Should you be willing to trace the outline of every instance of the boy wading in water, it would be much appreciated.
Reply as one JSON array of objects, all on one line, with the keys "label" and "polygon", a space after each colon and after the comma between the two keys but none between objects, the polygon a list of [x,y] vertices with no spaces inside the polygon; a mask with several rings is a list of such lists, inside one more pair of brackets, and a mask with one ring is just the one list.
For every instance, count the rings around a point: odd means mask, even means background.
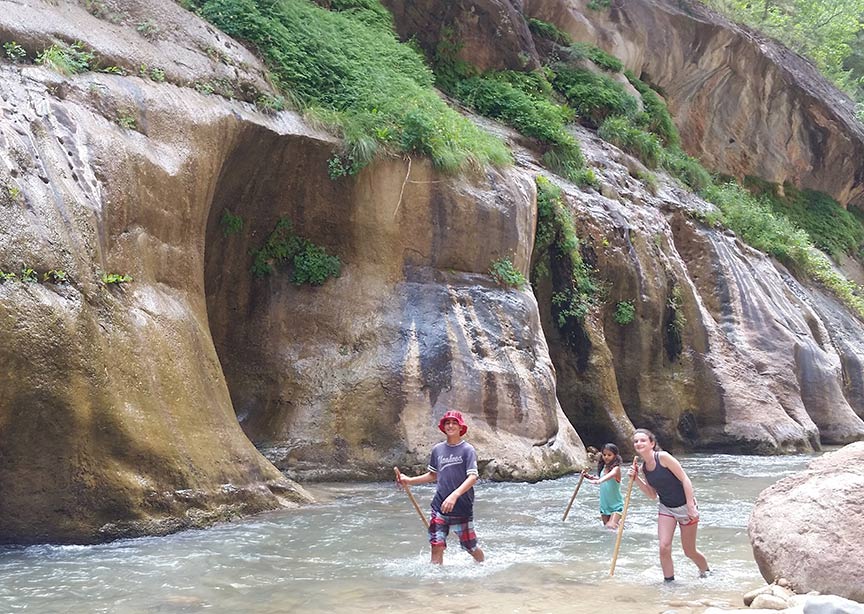
[{"label": "boy wading in water", "polygon": [[478,479],[477,458],[474,447],[461,439],[468,430],[461,413],[457,411],[447,411],[439,422],[438,428],[446,435],[447,440],[435,445],[432,450],[427,473],[412,478],[398,472],[397,483],[401,486],[437,482],[437,489],[431,505],[431,516],[429,524],[429,539],[431,547],[431,563],[442,564],[447,537],[451,527],[459,537],[461,547],[472,555],[477,563],[485,560],[484,552],[478,546],[473,524],[474,485]]}]

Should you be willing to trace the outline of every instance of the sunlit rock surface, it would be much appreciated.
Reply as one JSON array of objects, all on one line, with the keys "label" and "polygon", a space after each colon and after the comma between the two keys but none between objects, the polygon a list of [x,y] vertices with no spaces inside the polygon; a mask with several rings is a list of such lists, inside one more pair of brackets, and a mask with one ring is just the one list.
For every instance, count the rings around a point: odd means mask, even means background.
[{"label": "sunlit rock surface", "polygon": [[864,585],[861,581],[860,562],[864,556],[864,505],[861,500],[861,493],[864,489],[864,442],[858,442],[814,460],[803,473],[785,478],[761,493],[751,513],[748,530],[756,561],[764,578],[769,582],[781,577],[786,578],[797,592],[817,591],[864,602]]}]

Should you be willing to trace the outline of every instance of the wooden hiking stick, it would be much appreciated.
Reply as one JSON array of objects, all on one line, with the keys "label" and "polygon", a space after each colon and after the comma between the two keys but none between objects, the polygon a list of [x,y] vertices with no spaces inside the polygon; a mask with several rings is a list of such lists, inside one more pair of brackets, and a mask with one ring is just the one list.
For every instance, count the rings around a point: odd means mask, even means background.
[{"label": "wooden hiking stick", "polygon": [[584,470],[571,497],[563,515],[562,521],[566,521],[569,512],[578,492],[585,477]]},{"label": "wooden hiking stick", "polygon": [[398,467],[394,467],[397,483],[400,484],[407,494],[417,513],[420,517],[425,527],[428,529],[429,524],[426,518],[412,493],[411,493],[409,485],[403,484],[400,479],[400,472]]},{"label": "wooden hiking stick", "polygon": [[627,491],[621,518],[619,524],[609,576],[613,576],[623,534],[624,524],[626,517],[632,492],[633,485],[636,478],[638,470],[637,465],[637,458],[634,458],[632,466],[636,470],[630,480]]}]

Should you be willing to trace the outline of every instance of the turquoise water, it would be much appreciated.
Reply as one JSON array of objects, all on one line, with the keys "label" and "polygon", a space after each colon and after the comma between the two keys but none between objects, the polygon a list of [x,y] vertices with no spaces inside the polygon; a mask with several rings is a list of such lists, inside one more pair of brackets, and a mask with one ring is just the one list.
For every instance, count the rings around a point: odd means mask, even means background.
[{"label": "turquoise water", "polygon": [[[126,540],[98,546],[41,546],[0,551],[0,612],[77,613],[186,613],[190,612],[267,614],[295,612],[563,612],[601,610],[616,614],[675,611],[680,614],[703,611],[706,605],[739,605],[741,593],[762,584],[746,535],[746,523],[758,492],[786,475],[802,470],[812,456],[768,457],[719,455],[694,455],[680,459],[694,483],[702,517],[698,543],[715,572],[710,579],[698,579],[695,567],[682,555],[677,538],[674,547],[677,583],[663,587],[656,551],[656,505],[634,489],[614,578],[608,577],[615,535],[600,525],[597,487],[584,482],[566,522],[560,520],[578,479],[574,476],[537,484],[481,483],[476,487],[475,527],[488,562],[477,566],[452,537],[443,568],[431,567],[424,527],[404,492],[389,483],[307,485],[320,503],[297,510],[284,510],[199,531],[189,531],[167,537]],[[432,485],[412,489],[424,511],[432,498]]]}]

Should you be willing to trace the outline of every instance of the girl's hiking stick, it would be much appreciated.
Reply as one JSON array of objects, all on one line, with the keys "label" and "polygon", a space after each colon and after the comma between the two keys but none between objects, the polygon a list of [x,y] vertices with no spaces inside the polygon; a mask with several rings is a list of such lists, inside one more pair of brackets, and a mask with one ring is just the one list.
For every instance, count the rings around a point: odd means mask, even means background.
[{"label": "girl's hiking stick", "polygon": [[407,494],[416,511],[420,517],[425,527],[428,529],[429,525],[427,520],[411,491],[409,486],[406,484],[401,484],[400,477],[400,472],[398,467],[393,467],[396,475],[396,480],[400,483]]},{"label": "girl's hiking stick", "polygon": [[583,481],[585,477],[584,470],[572,495],[563,515],[562,521],[566,521],[567,515],[568,517],[569,512]]},{"label": "girl's hiking stick", "polygon": [[[613,577],[616,564],[624,529],[624,525],[635,479],[638,473],[634,473],[630,480],[627,491],[621,518],[619,524],[609,575]],[[637,458],[634,458],[633,463],[633,468],[637,469]]]}]

